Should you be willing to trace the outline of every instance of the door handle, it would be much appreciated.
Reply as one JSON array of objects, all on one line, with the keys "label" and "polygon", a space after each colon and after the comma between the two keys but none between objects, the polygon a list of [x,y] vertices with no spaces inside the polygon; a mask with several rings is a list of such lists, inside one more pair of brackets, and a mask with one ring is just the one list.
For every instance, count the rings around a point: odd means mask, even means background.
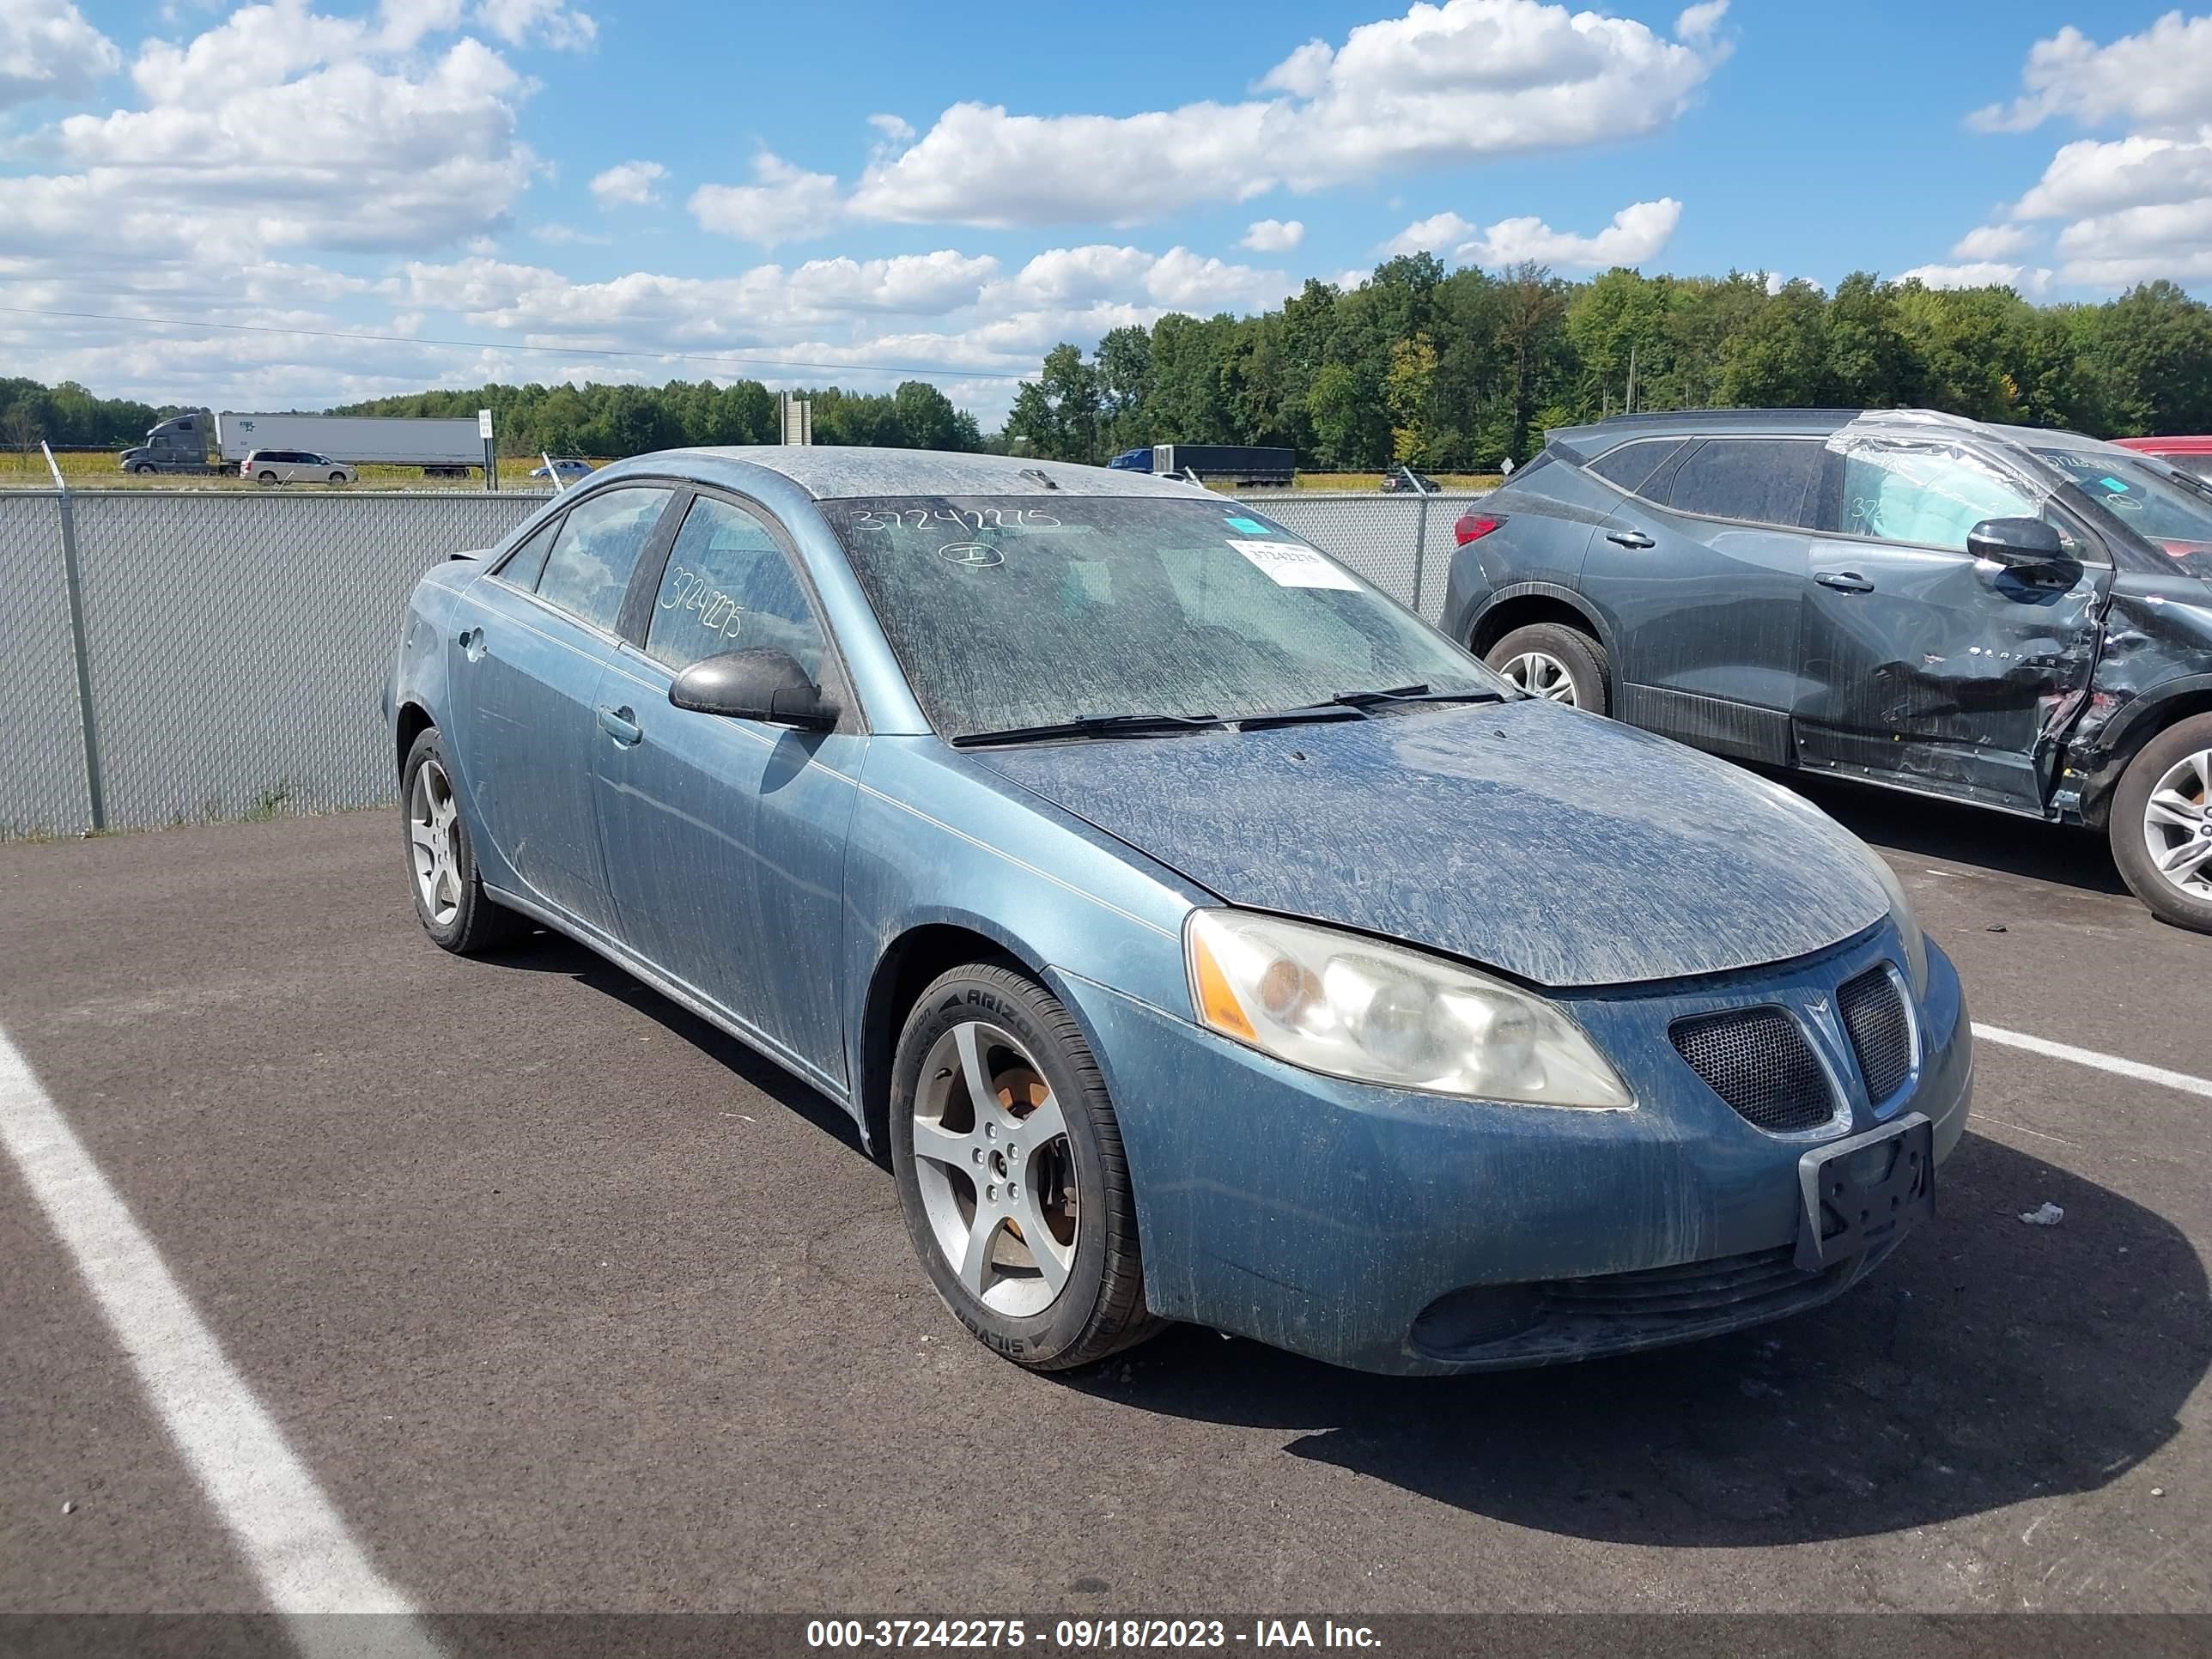
[{"label": "door handle", "polygon": [[457,638],[457,642],[462,649],[467,660],[471,663],[480,660],[486,652],[484,629],[480,626],[463,629]]},{"label": "door handle", "polygon": [[1654,538],[1647,533],[1638,531],[1624,531],[1607,533],[1606,540],[1626,549],[1641,550],[1652,548],[1655,544]]},{"label": "door handle", "polygon": [[1814,579],[1818,584],[1838,592],[1848,593],[1863,593],[1874,591],[1875,584],[1857,573],[1850,571],[1823,571],[1816,574]]},{"label": "door handle", "polygon": [[634,746],[642,740],[642,727],[636,722],[633,710],[627,706],[617,708],[601,705],[597,711],[598,720],[601,728],[619,744],[625,747]]}]

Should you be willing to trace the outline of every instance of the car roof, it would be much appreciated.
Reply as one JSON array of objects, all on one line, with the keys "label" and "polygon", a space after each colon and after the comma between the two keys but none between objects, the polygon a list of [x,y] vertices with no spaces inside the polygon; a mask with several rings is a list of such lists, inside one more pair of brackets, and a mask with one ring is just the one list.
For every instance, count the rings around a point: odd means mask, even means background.
[{"label": "car roof", "polygon": [[1668,436],[1759,435],[1827,436],[1854,424],[1869,432],[1923,434],[1945,428],[2022,447],[2097,449],[2106,441],[2063,429],[2004,425],[1926,409],[1729,409],[1638,413],[1576,427],[1552,428],[1547,434],[1547,442],[1561,442],[1582,451],[1602,453],[1632,439]]},{"label": "car roof", "polygon": [[1041,495],[1054,489],[1073,495],[1143,497],[1188,497],[1200,486],[1153,475],[1023,457],[892,448],[811,445],[697,447],[657,452],[598,470],[597,477],[630,471],[678,472],[701,481],[746,489],[763,470],[780,476],[817,500],[902,495]]}]

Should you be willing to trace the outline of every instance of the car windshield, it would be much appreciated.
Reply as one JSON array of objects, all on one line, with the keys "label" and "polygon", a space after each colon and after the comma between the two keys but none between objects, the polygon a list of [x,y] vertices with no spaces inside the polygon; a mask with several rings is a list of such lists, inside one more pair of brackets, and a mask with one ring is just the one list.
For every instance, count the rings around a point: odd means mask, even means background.
[{"label": "car windshield", "polygon": [[2064,447],[2039,448],[2034,453],[2077,488],[2095,507],[2173,559],[2185,574],[2212,578],[2212,489],[2155,459],[2113,447],[2092,449]]},{"label": "car windshield", "polygon": [[909,497],[823,501],[821,508],[842,544],[925,714],[946,738],[1131,715],[1233,720],[1328,703],[1338,696],[1382,690],[1432,696],[1511,695],[1502,678],[1304,542],[1234,501],[1066,495],[1010,498]]}]

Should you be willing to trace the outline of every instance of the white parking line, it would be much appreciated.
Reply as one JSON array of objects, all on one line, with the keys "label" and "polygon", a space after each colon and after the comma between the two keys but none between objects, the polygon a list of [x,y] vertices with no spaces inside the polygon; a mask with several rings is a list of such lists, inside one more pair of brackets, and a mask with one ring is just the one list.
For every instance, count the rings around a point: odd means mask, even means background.
[{"label": "white parking line", "polygon": [[1977,1039],[2012,1047],[2205,1097],[2212,1097],[2212,1080],[1976,1022],[1972,1028]]},{"label": "white parking line", "polygon": [[[194,1310],[183,1290],[4,1032],[0,1032],[0,1140],[76,1265],[162,1424],[252,1567],[276,1612],[295,1618],[290,1632],[308,1650],[433,1655],[439,1650],[416,1623],[408,1598],[380,1577],[349,1534],[340,1516]],[[388,1615],[360,1624],[311,1616],[342,1613]]]}]

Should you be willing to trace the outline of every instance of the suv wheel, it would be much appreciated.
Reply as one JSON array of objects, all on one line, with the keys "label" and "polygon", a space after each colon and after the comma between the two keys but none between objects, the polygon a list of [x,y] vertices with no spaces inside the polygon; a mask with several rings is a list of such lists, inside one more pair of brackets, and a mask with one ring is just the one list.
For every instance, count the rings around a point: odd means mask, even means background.
[{"label": "suv wheel", "polygon": [[1514,629],[1498,641],[1484,656],[1486,663],[1528,694],[1604,715],[1609,710],[1607,658],[1601,644],[1580,630],[1559,623],[1537,623]]},{"label": "suv wheel", "polygon": [[2147,743],[2124,772],[2113,799],[2107,830],[2115,862],[2131,890],[2161,920],[2196,931],[2212,933],[2212,713],[2182,720]]}]

